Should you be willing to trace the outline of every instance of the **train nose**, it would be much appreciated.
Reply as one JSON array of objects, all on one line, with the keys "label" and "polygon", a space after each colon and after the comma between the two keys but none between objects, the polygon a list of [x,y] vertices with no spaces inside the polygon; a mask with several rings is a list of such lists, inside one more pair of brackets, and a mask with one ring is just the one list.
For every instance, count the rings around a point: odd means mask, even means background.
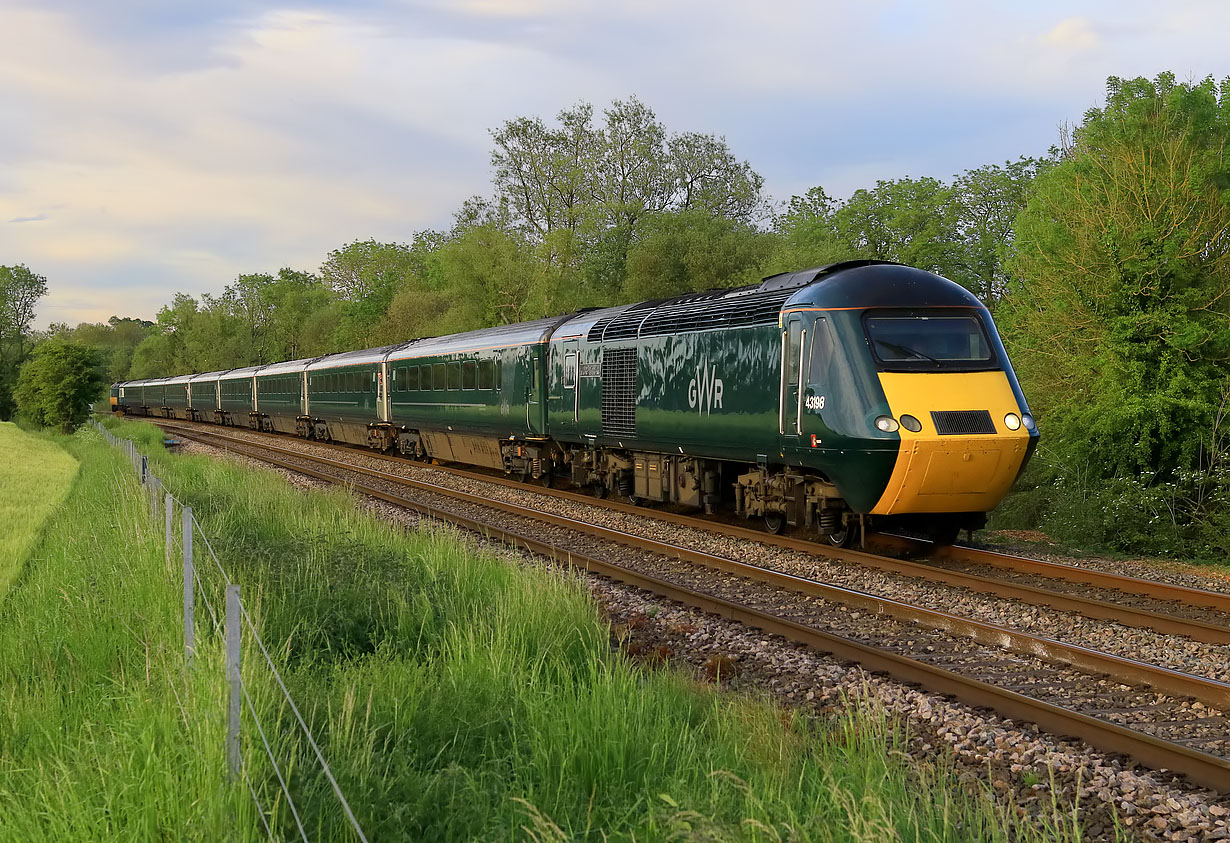
[{"label": "train nose", "polygon": [[959,374],[881,374],[881,380],[893,414],[900,418],[908,416],[915,422],[901,425],[899,451],[894,470],[872,514],[984,512],[995,507],[1011,487],[1029,450],[1030,430],[1019,424],[1013,429],[1003,421],[1012,414],[1019,418],[1021,409],[1003,372]]}]

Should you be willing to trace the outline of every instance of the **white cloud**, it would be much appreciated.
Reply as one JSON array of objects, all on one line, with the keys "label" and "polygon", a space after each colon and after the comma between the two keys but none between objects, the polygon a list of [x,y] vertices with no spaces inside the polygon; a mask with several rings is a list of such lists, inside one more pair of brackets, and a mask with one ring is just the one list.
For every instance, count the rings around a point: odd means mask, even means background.
[{"label": "white cloud", "polygon": [[1132,0],[1074,16],[1068,4],[1042,2],[1023,7],[968,0],[921,4],[889,0],[860,4],[790,0],[752,4],[706,0],[608,2],[552,0],[441,0],[315,10],[307,5],[248,11],[243,3],[221,11],[206,3],[168,5],[161,13],[190,15],[164,40],[153,15],[133,10],[57,12],[54,2],[4,7],[0,41],[0,108],[10,117],[0,138],[0,263],[24,262],[50,277],[47,318],[70,318],[73,302],[147,317],[175,291],[219,290],[239,272],[316,266],[329,250],[356,238],[408,239],[417,228],[446,225],[464,197],[489,191],[489,130],[517,114],[550,117],[581,98],[602,106],[634,93],[657,111],[671,129],[723,133],[740,156],[765,173],[777,200],[820,183],[839,195],[880,178],[940,175],[1022,154],[1040,154],[1055,140],[1055,127],[1100,101],[1106,75],[1149,75],[1171,68],[1183,78],[1227,74],[1223,37],[1230,22],[1230,4],[1182,0],[1165,6]]}]

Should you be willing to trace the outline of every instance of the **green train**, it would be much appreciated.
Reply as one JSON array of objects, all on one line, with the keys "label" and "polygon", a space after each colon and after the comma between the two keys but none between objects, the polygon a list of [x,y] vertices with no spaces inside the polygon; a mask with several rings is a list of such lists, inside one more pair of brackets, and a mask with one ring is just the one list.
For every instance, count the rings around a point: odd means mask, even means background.
[{"label": "green train", "polygon": [[881,261],[850,261],[771,277],[756,285],[585,311],[560,317],[267,366],[113,384],[110,403],[116,412],[200,420],[362,445],[426,460],[490,467],[529,480],[566,484],[636,502],[655,501],[712,512],[726,507],[777,532],[789,525],[813,531],[835,545],[847,544],[867,529],[902,527],[926,530],[939,542],[951,542],[960,529],[979,529],[1024,467],[1038,442],[1038,432],[988,310],[962,286],[920,269]]}]

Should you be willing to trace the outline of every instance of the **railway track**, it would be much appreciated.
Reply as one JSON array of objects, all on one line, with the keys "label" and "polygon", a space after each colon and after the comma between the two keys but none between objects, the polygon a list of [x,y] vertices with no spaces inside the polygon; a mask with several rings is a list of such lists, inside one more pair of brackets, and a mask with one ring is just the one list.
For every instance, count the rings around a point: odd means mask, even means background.
[{"label": "railway track", "polygon": [[[176,434],[334,483],[343,483],[361,493],[437,517],[538,554],[773,633],[972,705],[990,708],[1008,717],[1033,722],[1052,733],[1075,736],[1104,751],[1126,755],[1147,766],[1183,774],[1196,784],[1230,793],[1230,721],[1221,713],[1230,709],[1230,684],[996,625],[752,565],[726,557],[361,466],[181,424],[162,425]],[[1133,608],[1129,611],[1140,624],[1186,630],[1167,634],[1200,635],[1230,634],[1211,622]],[[919,563],[806,544],[810,550],[910,570]],[[792,546],[797,539],[770,536],[727,525],[712,525],[779,546]],[[1086,614],[1126,608],[1101,599],[1076,610]],[[639,516],[684,518],[628,507]],[[998,587],[1031,594],[1021,583],[1004,583]],[[554,496],[573,496],[592,505],[593,499],[555,490]],[[970,573],[933,568],[937,572],[968,578]],[[1064,599],[1078,602],[1092,600],[1073,593]]]},{"label": "railway track", "polygon": [[[501,476],[432,463],[432,471],[590,506],[598,506],[639,518],[696,529],[785,550],[822,557],[932,583],[1079,614],[1095,620],[1108,621],[1210,644],[1230,644],[1230,595],[961,546],[937,547],[926,541],[887,534],[869,535],[868,547],[881,553],[835,548],[812,539],[777,535],[711,518],[637,506],[615,500],[597,500],[591,496],[567,490],[541,488]],[[296,437],[222,428],[212,425],[154,419],[163,428],[185,432],[196,430],[219,435],[224,431],[262,439],[304,442]],[[345,445],[311,441],[312,446],[423,468],[426,463]]]}]

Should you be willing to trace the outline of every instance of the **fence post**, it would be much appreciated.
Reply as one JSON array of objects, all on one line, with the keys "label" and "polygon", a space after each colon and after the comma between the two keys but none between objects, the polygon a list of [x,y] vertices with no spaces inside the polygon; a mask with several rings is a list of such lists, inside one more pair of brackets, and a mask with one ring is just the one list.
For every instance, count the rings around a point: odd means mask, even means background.
[{"label": "fence post", "polygon": [[148,459],[146,455],[141,455],[141,464],[140,466],[141,482],[144,486],[148,481]]},{"label": "fence post", "polygon": [[240,738],[241,697],[241,611],[239,586],[234,584],[226,586],[226,610],[225,625],[226,647],[226,671],[229,689],[228,727],[227,732],[227,755],[229,772],[232,782],[239,782],[241,773]]},{"label": "fence post", "polygon": [[195,648],[194,637],[193,604],[194,594],[194,574],[192,541],[193,537],[192,507],[184,505],[182,520],[183,565],[184,577],[184,633],[186,661],[190,666]]},{"label": "fence post", "polygon": [[173,498],[171,493],[167,492],[164,499],[165,513],[165,558],[168,568],[170,568],[173,534]]}]

